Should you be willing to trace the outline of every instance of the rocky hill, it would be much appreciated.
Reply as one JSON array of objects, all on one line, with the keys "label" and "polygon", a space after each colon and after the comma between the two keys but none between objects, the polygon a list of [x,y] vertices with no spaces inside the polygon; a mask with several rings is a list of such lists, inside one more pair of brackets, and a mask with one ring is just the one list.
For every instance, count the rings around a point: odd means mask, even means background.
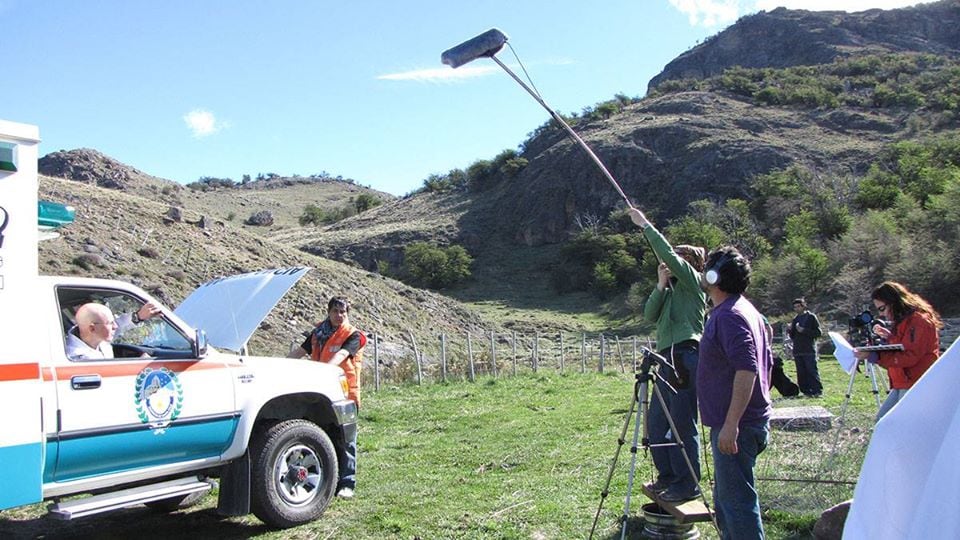
[{"label": "rocky hill", "polygon": [[[334,212],[346,208],[361,194],[365,194],[382,203],[394,200],[394,195],[356,184],[352,181],[327,176],[285,177],[273,174],[248,182],[221,181],[209,184],[195,183],[190,187],[148,174],[92,149],[76,149],[53,152],[39,159],[38,166],[40,174],[55,178],[61,178],[122,192],[169,204],[182,210],[193,211],[211,220],[230,222],[255,234],[269,235],[277,231],[299,226],[298,221],[308,203],[327,211]],[[263,220],[251,219],[255,215],[264,216]]]},{"label": "rocky hill", "polygon": [[718,74],[732,66],[777,68],[828,63],[839,57],[868,52],[924,52],[955,56],[960,52],[960,4],[954,0],[944,0],[908,8],[889,10],[875,9],[856,13],[777,9],[743,17],[737,23],[686,52],[669,63],[664,70],[650,81],[649,88],[653,89],[665,81],[686,78],[701,79]]},{"label": "rocky hill", "polygon": [[118,161],[96,150],[84,148],[71,150],[62,150],[48,154],[38,159],[38,169],[40,174],[56,178],[61,178],[109,189],[121,191],[177,205],[180,201],[179,196],[185,189],[180,184],[153,176]]}]

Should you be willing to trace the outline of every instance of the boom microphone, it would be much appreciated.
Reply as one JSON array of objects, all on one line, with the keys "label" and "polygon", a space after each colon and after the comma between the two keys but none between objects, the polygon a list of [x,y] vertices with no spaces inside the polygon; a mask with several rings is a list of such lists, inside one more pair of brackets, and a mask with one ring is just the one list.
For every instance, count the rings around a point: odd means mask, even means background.
[{"label": "boom microphone", "polygon": [[508,37],[498,29],[494,28],[443,52],[441,56],[442,63],[453,68],[457,68],[478,58],[485,57],[492,57],[499,52],[507,41]]},{"label": "boom microphone", "polygon": [[587,154],[591,158],[624,201],[630,209],[635,207],[623,191],[619,184],[599,158],[580,136],[564,121],[562,117],[546,104],[539,94],[532,89],[501,61],[496,57],[496,53],[500,51],[508,39],[506,35],[494,28],[443,52],[441,56],[442,63],[456,68],[478,58],[487,57],[494,61],[540,104],[566,132]]}]

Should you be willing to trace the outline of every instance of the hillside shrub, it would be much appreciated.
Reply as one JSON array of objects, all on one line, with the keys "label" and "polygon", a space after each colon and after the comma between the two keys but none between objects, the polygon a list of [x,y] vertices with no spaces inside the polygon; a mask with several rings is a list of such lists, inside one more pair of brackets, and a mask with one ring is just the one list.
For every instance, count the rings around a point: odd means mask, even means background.
[{"label": "hillside shrub", "polygon": [[382,201],[378,198],[368,193],[362,193],[353,198],[353,206],[358,214],[382,204]]},{"label": "hillside shrub", "polygon": [[458,284],[470,277],[471,273],[470,269],[473,259],[462,246],[454,245],[443,247],[432,245],[426,242],[414,242],[405,247],[402,269],[404,280],[416,285],[437,289],[445,288]]},{"label": "hillside shrub", "polygon": [[327,217],[327,212],[321,208],[311,203],[305,206],[302,215],[298,218],[298,222],[301,226],[312,225],[319,225],[324,224]]},{"label": "hillside shrub", "polygon": [[589,291],[602,298],[625,290],[640,277],[640,260],[643,254],[643,237],[638,233],[614,233],[607,229],[583,231],[562,247],[558,262],[555,266],[551,278],[554,288],[560,292]]}]

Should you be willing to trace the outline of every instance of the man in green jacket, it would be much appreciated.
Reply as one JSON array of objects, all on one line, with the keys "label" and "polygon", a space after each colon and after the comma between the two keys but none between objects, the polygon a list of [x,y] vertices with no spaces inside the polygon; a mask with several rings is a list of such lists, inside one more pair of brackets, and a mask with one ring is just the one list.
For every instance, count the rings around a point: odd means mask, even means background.
[{"label": "man in green jacket", "polygon": [[[658,475],[653,487],[662,501],[677,502],[692,499],[700,495],[699,485],[700,471],[697,396],[695,384],[699,343],[703,332],[706,309],[706,296],[701,287],[701,278],[706,251],[701,247],[678,245],[675,250],[639,209],[631,209],[629,213],[634,223],[641,228],[659,261],[657,286],[651,293],[644,307],[644,317],[657,323],[657,351],[673,365],[674,371],[660,369],[660,374],[669,381],[677,393],[669,390],[659,378],[656,382],[667,406],[666,412],[658,399],[652,397],[647,419],[652,456]],[[682,443],[693,470],[688,465],[679,446],[656,446],[661,444],[676,443],[678,438]],[[668,412],[676,427],[676,434],[671,430],[667,417]]]}]

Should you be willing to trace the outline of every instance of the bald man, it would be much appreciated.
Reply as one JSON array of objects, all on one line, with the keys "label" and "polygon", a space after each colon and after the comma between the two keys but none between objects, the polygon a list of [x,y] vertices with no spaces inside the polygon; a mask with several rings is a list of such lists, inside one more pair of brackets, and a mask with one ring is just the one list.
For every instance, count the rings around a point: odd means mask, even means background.
[{"label": "bald man", "polygon": [[160,308],[151,302],[147,302],[136,313],[122,316],[116,320],[108,306],[96,303],[88,303],[81,306],[76,313],[76,326],[67,334],[66,349],[67,355],[70,360],[93,360],[110,359],[114,357],[111,343],[116,332],[121,327],[125,330],[130,328],[135,324],[153,317],[160,313]]}]

